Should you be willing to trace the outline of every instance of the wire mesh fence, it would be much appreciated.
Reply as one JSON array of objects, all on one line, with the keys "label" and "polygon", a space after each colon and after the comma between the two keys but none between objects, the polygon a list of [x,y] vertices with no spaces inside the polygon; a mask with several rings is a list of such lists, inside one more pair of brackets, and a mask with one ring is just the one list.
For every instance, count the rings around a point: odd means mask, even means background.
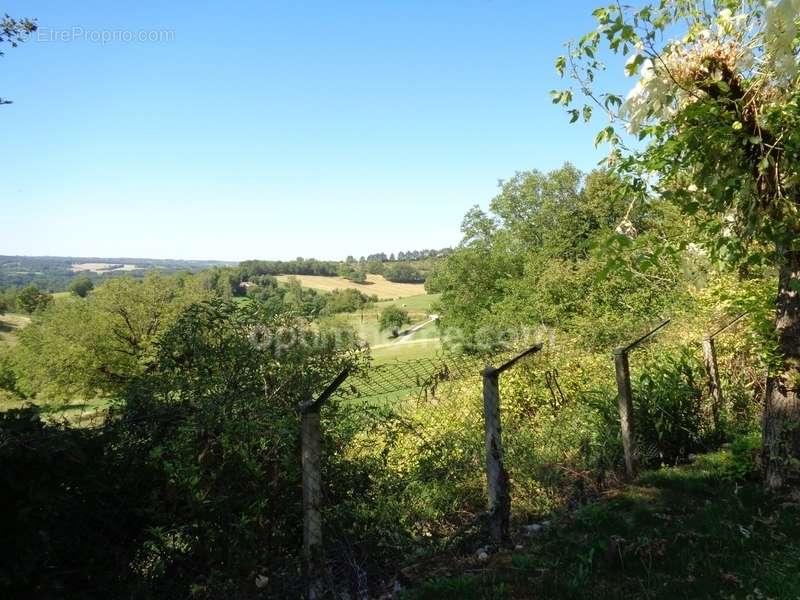
[{"label": "wire mesh fence", "polygon": [[[379,364],[344,378],[316,412],[317,447],[288,448],[287,457],[302,456],[304,503],[300,511],[299,465],[275,462],[275,468],[295,469],[286,479],[294,484],[279,493],[298,505],[275,509],[280,519],[294,520],[293,539],[274,546],[287,554],[280,571],[285,579],[295,577],[292,560],[304,553],[316,568],[306,580],[308,596],[322,597],[331,590],[345,591],[352,597],[381,595],[403,573],[425,563],[427,557],[472,551],[490,541],[491,498],[487,481],[487,436],[484,382],[487,366],[502,367],[515,355],[510,351],[491,356],[447,355]],[[564,338],[527,357],[499,376],[499,429],[502,433],[502,463],[510,495],[512,531],[519,535],[520,526],[563,506],[589,498],[623,465],[611,352],[577,350]],[[649,351],[643,349],[631,365],[634,405],[646,421],[659,419],[688,429],[698,425],[675,412],[684,404],[667,405],[659,395],[662,384],[687,391],[679,402],[706,402],[701,358],[699,336],[695,336],[693,363],[651,364]],[[753,397],[759,392],[750,382],[760,380],[751,349],[741,338],[742,320],[716,338],[723,392],[741,384]],[[91,401],[47,411],[47,419],[89,429],[102,425],[110,414],[108,401]],[[641,460],[664,460],[666,444],[652,432],[637,430],[637,449]],[[197,432],[199,472],[216,469],[205,452],[214,442]],[[726,411],[733,412],[742,394],[730,393],[726,398]],[[263,473],[264,496],[278,494],[269,485],[271,474]],[[143,421],[158,421],[160,415],[139,415]],[[746,367],[754,372],[746,377],[740,372]],[[752,410],[753,402],[743,404],[742,410]],[[301,437],[306,438],[304,417]],[[663,378],[674,372],[677,378]]]},{"label": "wire mesh fence", "polygon": [[492,356],[490,362],[501,368],[487,368],[487,359],[464,355],[448,355],[380,365],[363,374],[347,378],[330,401],[319,406],[320,416],[306,415],[303,421],[320,428],[320,447],[316,448],[315,435],[304,437],[303,459],[313,468],[315,454],[320,453],[319,469],[308,475],[304,509],[313,513],[306,521],[314,531],[306,530],[309,597],[321,597],[322,590],[342,589],[364,596],[382,584],[387,572],[396,575],[396,569],[387,570],[404,552],[406,566],[427,553],[462,549],[474,540],[482,539],[493,515],[502,512],[496,495],[509,492],[507,480],[503,489],[492,483],[492,455],[502,477],[509,477],[502,466],[499,411],[495,430],[486,423],[485,374],[494,373],[495,382],[501,371],[511,367],[510,352]]}]

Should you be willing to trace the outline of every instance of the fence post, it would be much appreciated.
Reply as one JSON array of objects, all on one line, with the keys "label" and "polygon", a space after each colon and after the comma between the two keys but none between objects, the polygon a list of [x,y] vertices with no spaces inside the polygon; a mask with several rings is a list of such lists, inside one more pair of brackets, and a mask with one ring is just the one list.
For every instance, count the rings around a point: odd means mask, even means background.
[{"label": "fence post", "polygon": [[303,512],[303,555],[306,572],[306,600],[319,600],[324,595],[324,556],[322,542],[321,452],[322,454],[320,411],[322,405],[339,387],[349,377],[350,369],[346,367],[325,389],[317,398],[302,402],[296,407],[301,415],[301,449]]},{"label": "fence post", "polygon": [[509,476],[503,464],[503,448],[502,444],[499,399],[499,372],[492,367],[487,367],[483,372],[483,390],[485,437],[486,469],[488,486],[489,532],[494,541],[499,543],[509,538],[510,510],[511,500],[509,486]]},{"label": "fence post", "polygon": [[323,584],[322,535],[321,502],[321,433],[319,404],[303,412],[301,423],[303,507],[304,522],[303,537],[303,552],[306,568],[307,594],[308,600],[316,600],[322,596]]},{"label": "fence post", "polygon": [[705,335],[702,340],[702,344],[704,359],[709,376],[709,384],[712,403],[712,411],[715,433],[720,433],[720,428],[719,417],[721,408],[723,404],[723,397],[715,348],[714,339],[709,335]]},{"label": "fence post", "polygon": [[627,349],[620,347],[614,349],[613,354],[615,364],[616,378],[618,390],[620,422],[626,470],[626,474],[629,479],[635,478],[637,469],[635,454],[636,454],[632,394],[629,363]]}]

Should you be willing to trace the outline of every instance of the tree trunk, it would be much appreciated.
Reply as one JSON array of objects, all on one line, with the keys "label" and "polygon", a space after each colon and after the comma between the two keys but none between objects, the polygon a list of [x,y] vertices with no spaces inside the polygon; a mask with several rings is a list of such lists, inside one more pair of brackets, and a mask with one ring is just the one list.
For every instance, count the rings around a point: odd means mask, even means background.
[{"label": "tree trunk", "polygon": [[776,318],[777,341],[782,357],[782,369],[768,376],[763,419],[763,440],[762,463],[765,487],[774,491],[786,486],[800,484],[800,250],[791,250],[783,254],[779,278]]}]

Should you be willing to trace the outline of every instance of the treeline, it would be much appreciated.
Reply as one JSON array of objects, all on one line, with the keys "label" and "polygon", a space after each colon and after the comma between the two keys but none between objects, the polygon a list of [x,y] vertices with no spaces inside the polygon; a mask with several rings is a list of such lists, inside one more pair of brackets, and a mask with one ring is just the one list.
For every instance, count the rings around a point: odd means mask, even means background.
[{"label": "treeline", "polygon": [[[430,249],[406,251],[401,251],[395,255],[395,253],[388,254],[381,252],[382,253],[371,254],[366,257],[361,257],[360,262],[378,261],[383,262],[404,261],[415,261],[441,257],[452,253],[452,248],[448,247],[440,249]],[[348,261],[352,261],[352,257],[348,257]]]},{"label": "treeline", "polygon": [[250,260],[240,262],[237,271],[245,282],[252,277],[260,275],[303,275],[334,276],[338,275],[339,263],[332,261],[322,261],[314,259],[297,258],[296,260],[288,261]]},{"label": "treeline", "polygon": [[298,280],[292,277],[285,282],[279,282],[275,277],[268,275],[259,275],[250,278],[237,289],[239,296],[244,289],[244,296],[257,301],[276,313],[287,311],[312,319],[322,316],[329,316],[341,313],[353,313],[379,300],[376,295],[369,296],[355,289],[350,288],[326,292],[322,292],[302,286]]},{"label": "treeline", "polygon": [[[0,291],[14,289],[18,290],[33,284],[40,290],[52,293],[66,291],[76,276],[87,277],[96,284],[107,279],[119,277],[144,277],[149,270],[156,269],[165,274],[184,272],[190,273],[205,270],[221,270],[230,274],[231,290],[234,295],[244,294],[236,289],[239,284],[248,282],[261,275],[294,275],[339,276],[357,283],[366,283],[368,274],[383,275],[387,280],[403,283],[422,283],[432,265],[429,261],[445,256],[452,251],[448,248],[441,250],[429,250],[402,252],[397,255],[375,254],[357,260],[351,256],[344,261],[326,261],[302,257],[288,261],[254,260],[243,261],[236,267],[215,262],[129,259],[138,261],[136,269],[128,271],[110,269],[132,263],[114,262],[122,259],[79,259],[68,257],[0,257]],[[92,271],[83,271],[76,275],[71,266],[77,261],[91,261],[110,264],[109,270],[99,273]]]},{"label": "treeline", "polygon": [[[242,284],[253,281],[258,277],[264,275],[296,275],[339,276],[357,283],[366,283],[368,274],[381,275],[390,281],[401,283],[425,283],[425,273],[419,268],[407,262],[398,262],[394,258],[384,260],[379,257],[386,255],[373,255],[368,259],[363,257],[357,261],[352,256],[343,262],[325,261],[299,258],[293,261],[275,261],[253,260],[244,261],[233,271],[235,279]],[[425,258],[433,258],[432,253]],[[438,251],[423,251],[428,253]],[[391,262],[387,266],[384,262]],[[419,257],[423,254],[418,252]]]}]

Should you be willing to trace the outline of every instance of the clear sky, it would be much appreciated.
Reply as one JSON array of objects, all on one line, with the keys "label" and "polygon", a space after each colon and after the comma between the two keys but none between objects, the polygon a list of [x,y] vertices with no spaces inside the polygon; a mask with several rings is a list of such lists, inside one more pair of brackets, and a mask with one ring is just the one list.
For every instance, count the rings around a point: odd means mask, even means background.
[{"label": "clear sky", "polygon": [[[0,12],[38,18],[40,33],[0,58],[0,95],[15,102],[0,109],[3,142],[0,157],[0,254],[222,259],[318,257],[331,258],[456,245],[463,213],[474,204],[486,205],[496,193],[498,180],[524,169],[550,170],[568,161],[587,171],[602,157],[592,144],[597,126],[571,125],[547,93],[561,84],[552,66],[565,41],[591,29],[593,2],[488,1],[250,2],[75,2],[5,1]],[[124,38],[102,43],[102,35]]]}]

